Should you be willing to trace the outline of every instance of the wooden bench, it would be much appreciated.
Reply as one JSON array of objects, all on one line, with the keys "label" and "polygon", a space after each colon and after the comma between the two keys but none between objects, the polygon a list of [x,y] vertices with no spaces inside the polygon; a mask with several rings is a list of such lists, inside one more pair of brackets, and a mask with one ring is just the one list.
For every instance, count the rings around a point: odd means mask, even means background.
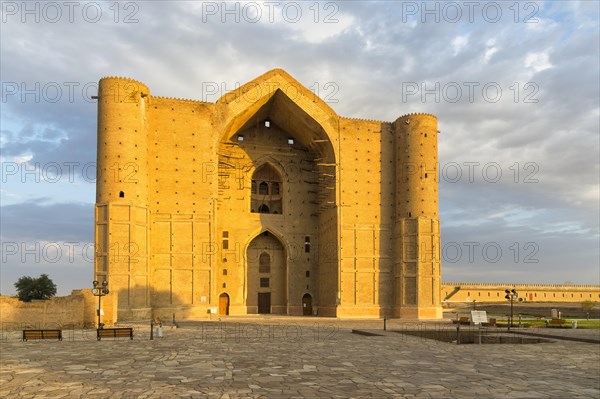
[{"label": "wooden bench", "polygon": [[565,325],[566,324],[566,320],[564,319],[553,319],[547,322],[547,324],[548,327],[561,327]]},{"label": "wooden bench", "polygon": [[56,329],[50,329],[46,330],[22,330],[22,341],[45,339],[56,339],[62,342],[62,330]]},{"label": "wooden bench", "polygon": [[497,325],[497,319],[495,318],[489,318],[487,323],[482,323],[482,326],[487,327],[496,327]]},{"label": "wooden bench", "polygon": [[101,329],[97,329],[97,340],[99,341],[103,338],[110,338],[129,337],[132,341],[133,337],[133,328],[105,328]]},{"label": "wooden bench", "polygon": [[453,320],[453,323],[456,324],[466,325],[470,325],[470,318],[468,317],[461,317],[457,320]]}]

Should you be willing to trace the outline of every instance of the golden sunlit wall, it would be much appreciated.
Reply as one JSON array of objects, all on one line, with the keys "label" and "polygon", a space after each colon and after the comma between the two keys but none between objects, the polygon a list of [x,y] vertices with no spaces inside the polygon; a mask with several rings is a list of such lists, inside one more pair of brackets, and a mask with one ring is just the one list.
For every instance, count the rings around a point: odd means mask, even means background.
[{"label": "golden sunlit wall", "polygon": [[215,313],[226,315],[261,313],[350,317],[382,317],[441,318],[437,161],[437,118],[426,114],[405,115],[394,122],[352,119],[338,116],[328,105],[282,70],[276,69],[221,97],[216,103],[157,97],[142,83],[126,78],[105,78],[100,81],[98,117],[98,173],[96,212],[96,279],[108,279],[111,290],[118,294],[119,319],[136,319],[154,317],[200,318]]},{"label": "golden sunlit wall", "polygon": [[526,302],[578,302],[589,301],[600,302],[600,286],[590,285],[566,285],[522,284],[462,283],[450,283],[442,283],[442,300],[447,303],[460,302],[508,302],[505,298],[505,289],[516,289],[518,296],[517,301]]}]

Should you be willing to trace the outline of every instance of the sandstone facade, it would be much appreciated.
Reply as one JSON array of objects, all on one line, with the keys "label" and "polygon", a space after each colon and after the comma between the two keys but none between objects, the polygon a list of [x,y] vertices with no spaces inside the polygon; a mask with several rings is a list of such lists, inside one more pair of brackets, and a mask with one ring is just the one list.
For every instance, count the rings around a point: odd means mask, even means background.
[{"label": "sandstone facade", "polygon": [[541,284],[505,284],[483,283],[442,283],[442,300],[449,303],[456,302],[508,302],[505,298],[505,289],[516,289],[518,296],[518,301],[533,302],[572,302],[577,303],[585,301],[589,301],[600,302],[600,286],[594,285],[563,285]]},{"label": "sandstone facade", "polygon": [[284,71],[276,68],[222,97],[215,103],[152,96],[148,87],[132,79],[111,77],[100,79],[98,106],[98,170],[95,233],[96,246],[95,279],[108,279],[111,291],[118,293],[119,318],[124,320],[156,316],[184,318],[208,317],[211,311],[223,314],[264,314],[315,315],[345,317],[380,317],[441,318],[440,275],[440,230],[438,214],[437,153],[437,118],[428,114],[407,114],[392,122],[344,118]]}]

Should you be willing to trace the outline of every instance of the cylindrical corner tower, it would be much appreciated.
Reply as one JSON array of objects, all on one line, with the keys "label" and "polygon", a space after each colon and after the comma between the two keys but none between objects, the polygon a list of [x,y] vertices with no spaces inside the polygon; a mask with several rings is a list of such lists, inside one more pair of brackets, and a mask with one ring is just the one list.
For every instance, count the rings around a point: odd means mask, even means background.
[{"label": "cylindrical corner tower", "polygon": [[438,208],[438,178],[437,117],[427,114],[410,114],[399,118],[394,123],[396,162],[396,210],[394,235],[395,281],[395,296],[394,315],[399,317],[418,318],[441,318],[440,285],[441,278],[440,259],[440,234]]},{"label": "cylindrical corner tower", "polygon": [[148,266],[148,189],[147,166],[147,105],[149,97],[149,90],[145,85],[130,79],[109,77],[100,80],[98,98],[98,127],[95,232],[96,249],[95,264],[95,278],[99,280],[106,279],[109,283],[109,291],[118,294],[119,315],[127,315],[122,311],[149,307],[148,283],[149,279]]},{"label": "cylindrical corner tower", "polygon": [[97,163],[98,173],[96,199],[97,203],[119,202],[147,206],[148,196],[148,185],[146,169],[147,162],[146,115],[147,101],[149,94],[149,89],[144,85],[133,80],[120,78],[102,78],[99,83],[98,108],[98,144]]}]

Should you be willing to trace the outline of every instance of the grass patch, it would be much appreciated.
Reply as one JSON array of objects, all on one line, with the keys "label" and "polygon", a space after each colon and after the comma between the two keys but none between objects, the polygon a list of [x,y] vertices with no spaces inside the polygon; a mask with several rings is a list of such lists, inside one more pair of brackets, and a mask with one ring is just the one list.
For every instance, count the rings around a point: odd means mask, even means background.
[{"label": "grass patch", "polygon": [[[600,320],[598,319],[587,320],[583,319],[566,319],[565,324],[561,327],[548,327],[551,328],[571,328],[572,322],[576,320],[578,329],[600,329]],[[521,319],[521,328],[546,328],[546,320],[542,319]],[[508,324],[508,320],[499,320],[496,325],[500,328],[507,328]],[[514,318],[513,323],[513,327],[518,327],[518,318]]]},{"label": "grass patch", "polygon": [[[596,319],[592,320],[583,320],[579,319],[578,321],[577,319],[577,328],[585,328],[596,329],[600,329],[600,320]],[[570,320],[567,321],[570,322]]]}]

